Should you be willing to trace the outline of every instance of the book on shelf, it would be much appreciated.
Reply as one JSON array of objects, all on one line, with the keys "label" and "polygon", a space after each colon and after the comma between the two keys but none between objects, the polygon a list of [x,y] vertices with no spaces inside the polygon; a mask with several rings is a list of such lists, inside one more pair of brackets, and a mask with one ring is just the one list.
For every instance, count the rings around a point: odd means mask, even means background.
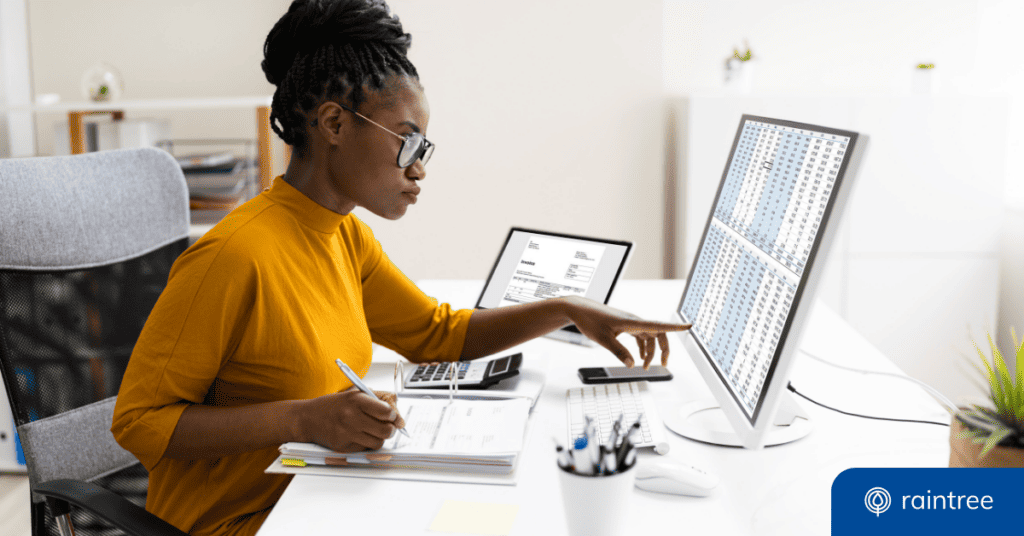
[{"label": "book on shelf", "polygon": [[410,436],[396,433],[379,450],[341,453],[310,443],[286,443],[279,448],[280,455],[266,472],[302,473],[301,468],[315,466],[326,469],[337,468],[341,476],[367,476],[352,474],[363,470],[395,468],[406,472],[410,469],[423,471],[483,475],[508,475],[513,472],[522,449],[531,406],[529,398],[522,397],[503,399],[432,399],[399,396],[397,404]]}]

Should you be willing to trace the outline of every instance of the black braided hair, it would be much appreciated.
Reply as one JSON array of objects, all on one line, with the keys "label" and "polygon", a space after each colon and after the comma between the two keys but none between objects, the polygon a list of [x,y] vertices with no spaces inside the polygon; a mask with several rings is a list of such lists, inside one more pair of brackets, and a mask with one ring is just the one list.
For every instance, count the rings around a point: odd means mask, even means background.
[{"label": "black braided hair", "polygon": [[268,81],[277,86],[272,103],[271,126],[284,142],[290,145],[297,156],[304,156],[308,143],[306,126],[309,122],[307,114],[326,99],[340,99],[357,111],[366,98],[364,88],[381,91],[390,75],[408,75],[418,80],[418,73],[405,54],[411,44],[411,35],[404,32],[397,16],[393,16],[384,0],[294,0],[286,13],[272,28],[264,44],[264,58],[261,65]]}]

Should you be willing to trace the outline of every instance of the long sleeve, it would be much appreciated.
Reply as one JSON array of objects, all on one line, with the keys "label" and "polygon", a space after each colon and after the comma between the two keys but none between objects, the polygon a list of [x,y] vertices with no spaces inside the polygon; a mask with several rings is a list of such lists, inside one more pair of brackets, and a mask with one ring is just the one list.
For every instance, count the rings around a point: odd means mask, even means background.
[{"label": "long sleeve", "polygon": [[135,455],[151,472],[162,456],[181,414],[188,405],[202,403],[224,364],[238,343],[255,295],[255,268],[229,244],[208,243],[209,247],[218,247],[218,251],[208,251],[202,247],[188,251],[174,265],[166,288],[154,308],[136,345],[122,383],[114,415],[112,431],[120,444]]},{"label": "long sleeve", "polygon": [[453,310],[448,303],[441,304],[424,293],[390,261],[368,227],[359,222],[360,235],[358,239],[362,258],[363,292],[364,310],[373,341],[397,352],[415,362],[440,361],[456,361],[461,354],[472,309]]}]

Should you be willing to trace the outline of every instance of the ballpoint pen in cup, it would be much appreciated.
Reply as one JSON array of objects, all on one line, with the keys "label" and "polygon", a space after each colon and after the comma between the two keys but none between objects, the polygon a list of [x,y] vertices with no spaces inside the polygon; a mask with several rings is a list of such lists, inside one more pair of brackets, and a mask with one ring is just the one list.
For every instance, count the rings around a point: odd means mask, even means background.
[{"label": "ballpoint pen in cup", "polygon": [[[356,373],[346,364],[340,359],[336,359],[336,363],[339,368],[355,387],[364,393],[376,399],[378,399],[377,395],[367,386],[362,381]],[[397,430],[407,437],[411,437],[409,433],[403,428]]]},{"label": "ballpoint pen in cup", "polygon": [[[555,445],[559,458],[557,473],[570,536],[614,536],[630,533],[626,528],[627,519],[623,514],[631,500],[634,480],[632,470],[633,464],[619,464],[615,457],[615,450],[613,444],[599,445],[604,436],[598,436],[599,428],[592,419],[587,418],[582,434],[575,437],[572,452],[572,462],[567,464],[556,438]],[[613,426],[612,441],[623,435],[621,427],[616,431]],[[623,444],[631,447],[628,439],[623,438]],[[630,449],[631,454],[635,455],[634,449]]]}]

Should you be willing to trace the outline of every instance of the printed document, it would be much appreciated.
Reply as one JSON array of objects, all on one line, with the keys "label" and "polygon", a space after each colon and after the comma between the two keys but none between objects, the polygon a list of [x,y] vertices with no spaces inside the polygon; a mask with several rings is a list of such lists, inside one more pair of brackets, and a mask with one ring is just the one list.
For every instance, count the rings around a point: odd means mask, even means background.
[{"label": "printed document", "polygon": [[572,241],[542,236],[531,236],[498,307],[564,296],[585,296],[606,248],[604,245]]},{"label": "printed document", "polygon": [[306,443],[287,443],[280,448],[283,455],[302,458],[313,463],[329,457],[346,458],[350,463],[368,459],[367,455],[388,454],[395,461],[412,458],[422,460],[424,455],[436,460],[440,459],[507,458],[510,462],[522,449],[531,404],[528,398],[515,398],[499,400],[429,399],[399,396],[398,401],[399,411],[405,421],[410,438],[396,432],[379,450],[350,453],[336,453],[318,445]]}]

